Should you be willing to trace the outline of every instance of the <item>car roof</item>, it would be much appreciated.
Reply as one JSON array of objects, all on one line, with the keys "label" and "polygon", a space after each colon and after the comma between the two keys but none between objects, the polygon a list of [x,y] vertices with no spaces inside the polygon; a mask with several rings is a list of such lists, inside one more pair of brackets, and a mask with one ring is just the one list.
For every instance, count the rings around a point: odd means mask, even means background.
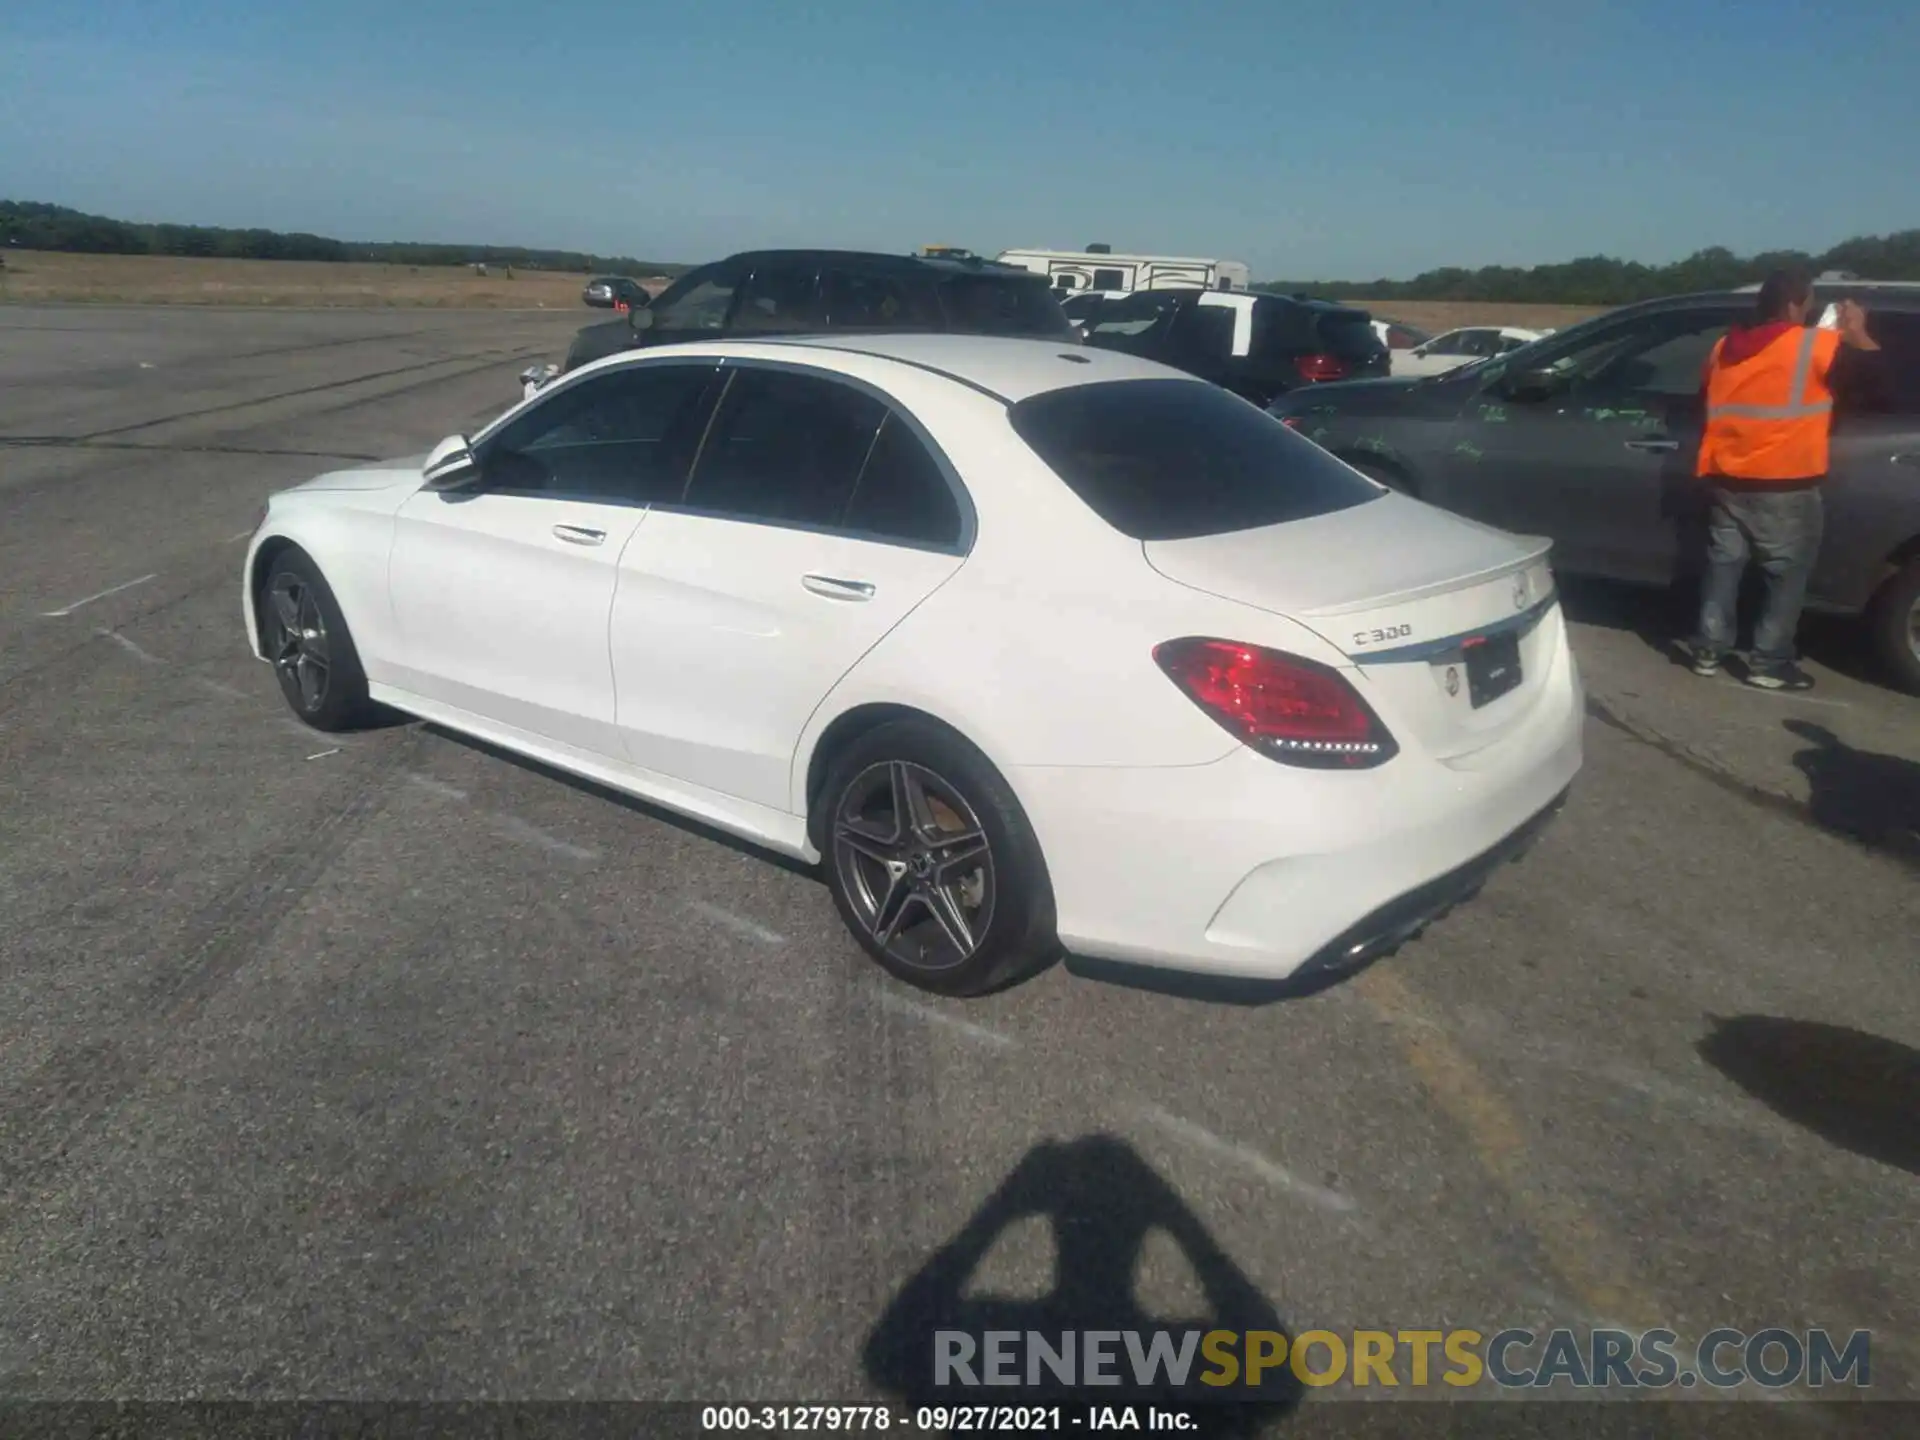
[{"label": "car roof", "polygon": [[923,332],[825,333],[813,335],[721,340],[657,346],[602,359],[582,371],[674,356],[827,362],[843,354],[891,361],[938,375],[1011,404],[1054,390],[1110,381],[1145,379],[1202,381],[1164,365],[1118,352],[1080,345],[1073,341]]},{"label": "car roof", "polygon": [[949,275],[982,274],[1048,283],[1047,278],[1025,268],[972,257],[965,258],[910,255],[835,249],[770,249],[739,252],[725,258],[729,262],[756,264],[778,260],[807,262],[818,264],[831,261],[863,268],[906,272],[925,271]]}]

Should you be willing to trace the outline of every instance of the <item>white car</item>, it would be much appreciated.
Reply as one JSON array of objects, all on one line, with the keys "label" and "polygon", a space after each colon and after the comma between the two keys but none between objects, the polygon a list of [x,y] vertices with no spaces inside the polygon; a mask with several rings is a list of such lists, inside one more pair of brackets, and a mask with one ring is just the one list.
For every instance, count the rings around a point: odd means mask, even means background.
[{"label": "white car", "polygon": [[1476,885],[1556,808],[1582,762],[1582,694],[1543,541],[1514,537],[1390,492],[1224,389],[1133,356],[1039,341],[948,335],[690,343],[607,358],[567,375],[472,438],[451,437],[422,462],[333,473],[274,496],[249,547],[242,591],[248,637],[299,717],[323,731],[350,727],[374,701],[665,806],[822,868],[847,924],[870,953],[902,980],[945,994],[975,994],[1032,972],[1057,952],[1253,978],[1337,972],[1392,947]]},{"label": "white car", "polygon": [[1429,376],[1443,374],[1477,360],[1507,353],[1553,332],[1502,326],[1463,327],[1445,332],[1411,349],[1393,350],[1391,358],[1391,373],[1395,376]]}]

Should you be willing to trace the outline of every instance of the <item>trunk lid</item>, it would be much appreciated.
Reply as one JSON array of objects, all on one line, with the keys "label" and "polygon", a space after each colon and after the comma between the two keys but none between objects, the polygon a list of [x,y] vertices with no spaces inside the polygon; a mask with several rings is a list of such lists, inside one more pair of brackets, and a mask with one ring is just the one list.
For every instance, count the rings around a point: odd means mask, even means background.
[{"label": "trunk lid", "polygon": [[1302,623],[1346,656],[1356,669],[1360,688],[1404,746],[1412,741],[1442,760],[1458,759],[1495,742],[1522,721],[1543,692],[1562,636],[1546,538],[1512,535],[1391,493],[1373,502],[1325,515],[1252,530],[1142,545],[1148,564],[1171,581]]}]

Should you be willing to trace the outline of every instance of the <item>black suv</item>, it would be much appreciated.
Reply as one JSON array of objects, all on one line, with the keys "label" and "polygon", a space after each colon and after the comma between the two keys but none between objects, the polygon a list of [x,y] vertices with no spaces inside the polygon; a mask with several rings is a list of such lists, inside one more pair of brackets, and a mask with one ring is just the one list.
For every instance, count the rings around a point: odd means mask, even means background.
[{"label": "black suv", "polygon": [[945,331],[1064,340],[1076,338],[1044,276],[983,260],[901,256],[865,252],[779,250],[741,253],[686,273],[649,305],[635,308],[626,318],[588,326],[579,332],[566,355],[563,372],[632,348],[693,339],[848,330],[897,331]]},{"label": "black suv", "polygon": [[[1270,409],[1286,423],[1387,485],[1504,529],[1552,537],[1557,570],[1652,586],[1692,586],[1704,559],[1704,489],[1693,476],[1703,415],[1703,371],[1711,347],[1730,325],[1750,320],[1756,287],[1645,302],[1618,310],[1440,376],[1320,387],[1283,398]],[[1876,653],[1895,684],[1920,694],[1920,284],[1823,279],[1815,283],[1816,316],[1846,297],[1869,310],[1869,331],[1882,347],[1872,391],[1836,395],[1823,547],[1809,590],[1809,607],[1861,616],[1870,627]]]},{"label": "black suv", "polygon": [[1172,366],[1211,381],[1262,406],[1297,387],[1329,381],[1389,374],[1390,357],[1367,312],[1314,299],[1240,291],[1159,288],[1110,297],[1076,297],[1073,319],[1083,328],[1087,345],[1121,351]]}]

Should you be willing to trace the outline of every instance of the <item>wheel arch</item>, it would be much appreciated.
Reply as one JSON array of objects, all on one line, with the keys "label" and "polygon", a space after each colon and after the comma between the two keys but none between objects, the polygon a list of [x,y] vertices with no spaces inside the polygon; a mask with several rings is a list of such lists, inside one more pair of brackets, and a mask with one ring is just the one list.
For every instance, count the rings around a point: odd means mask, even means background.
[{"label": "wheel arch", "polygon": [[251,556],[247,575],[245,596],[251,637],[256,657],[266,659],[263,607],[265,586],[276,561],[290,551],[307,554],[297,542],[283,535],[272,535],[260,542]]},{"label": "wheel arch", "polygon": [[834,717],[820,732],[805,760],[804,783],[801,793],[808,838],[818,852],[826,854],[822,830],[823,812],[819,802],[835,759],[864,736],[885,725],[904,720],[920,721],[939,727],[982,754],[1011,788],[1011,779],[986,748],[959,725],[922,707],[898,701],[870,701],[854,705]]}]

